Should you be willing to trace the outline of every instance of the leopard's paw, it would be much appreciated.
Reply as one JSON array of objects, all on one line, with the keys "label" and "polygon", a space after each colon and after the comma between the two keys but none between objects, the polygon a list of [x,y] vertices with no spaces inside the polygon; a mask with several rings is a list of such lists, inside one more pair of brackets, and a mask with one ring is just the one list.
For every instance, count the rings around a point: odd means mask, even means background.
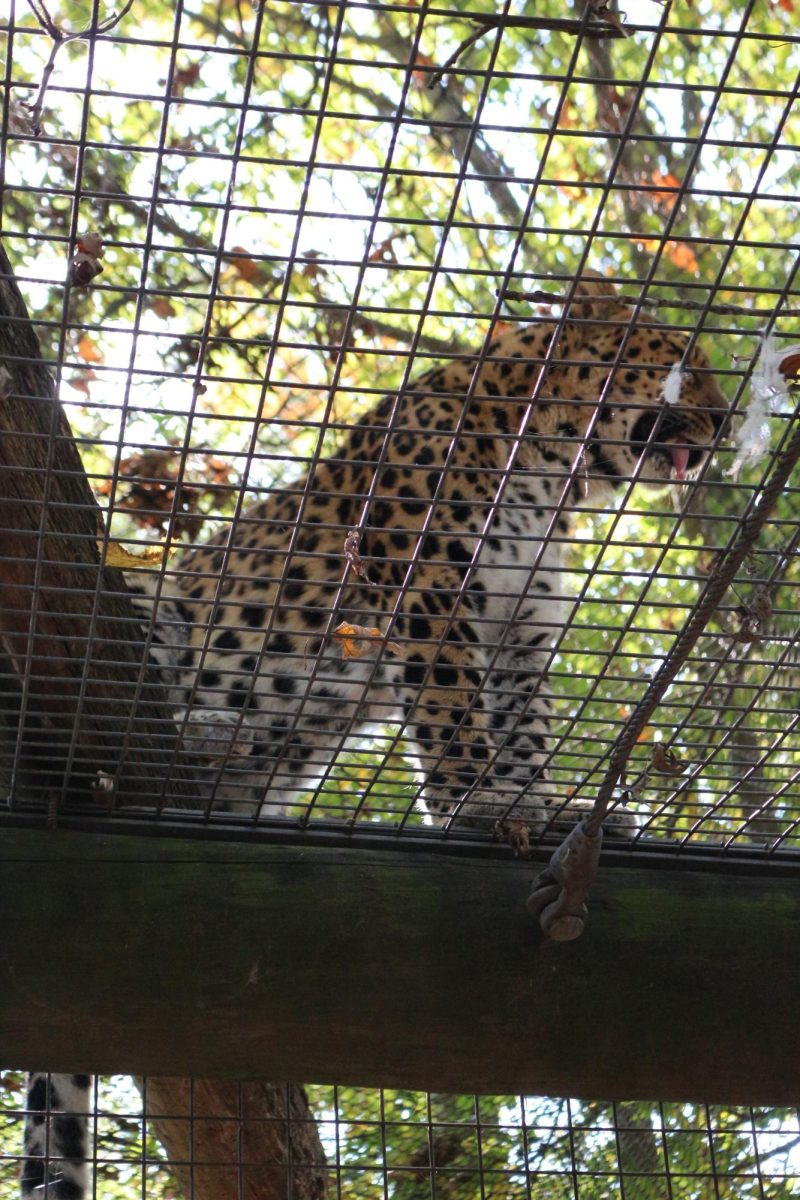
[{"label": "leopard's paw", "polygon": [[245,721],[241,721],[241,713],[232,710],[200,709],[189,713],[184,726],[182,716],[176,715],[176,721],[183,730],[181,741],[183,752],[203,765],[217,765],[230,759],[250,756],[255,736],[255,729]]},{"label": "leopard's paw", "polygon": [[496,821],[494,828],[496,837],[510,846],[514,853],[515,857],[527,858],[530,850],[530,827],[524,820],[516,818],[506,818]]},{"label": "leopard's paw", "polygon": [[637,835],[641,827],[641,820],[635,811],[622,805],[618,805],[606,813],[602,823],[605,831],[612,836],[631,838]]}]

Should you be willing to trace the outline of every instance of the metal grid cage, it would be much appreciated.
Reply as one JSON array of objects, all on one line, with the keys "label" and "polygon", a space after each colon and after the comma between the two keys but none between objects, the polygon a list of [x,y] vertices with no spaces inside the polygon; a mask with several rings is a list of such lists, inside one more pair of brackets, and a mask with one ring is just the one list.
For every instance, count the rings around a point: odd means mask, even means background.
[{"label": "metal grid cage", "polygon": [[[790,477],[758,531],[747,525],[791,449],[795,426],[798,156],[788,125],[798,79],[792,0],[609,5],[463,6],[288,0],[126,5],[117,14],[12,2],[3,35],[3,241],[12,264],[2,271],[0,516],[3,709],[0,779],[9,801],[0,822],[264,837],[335,832],[472,846],[489,834],[430,824],[421,807],[421,770],[437,771],[437,753],[409,749],[402,719],[362,725],[353,713],[324,748],[318,774],[280,814],[239,814],[181,803],[180,773],[193,768],[192,732],[169,709],[144,661],[115,650],[103,610],[113,577],[85,569],[96,561],[150,577],[165,598],[189,548],[247,531],[251,505],[303,480],[379,400],[440,362],[486,362],[492,337],[523,324],[565,323],[576,279],[592,271],[617,285],[630,310],[702,344],[732,408],[732,433],[694,482],[648,496],[629,479],[608,505],[582,508],[565,534],[552,507],[550,539],[564,546],[542,674],[554,715],[546,752],[558,806],[602,791],[637,811],[636,846],[794,859],[798,833],[797,485]],[[689,1105],[460,1097],[316,1087],[298,1116],[291,1089],[252,1119],[253,1085],[230,1085],[230,1106],[200,1111],[201,1081],[167,1100],[115,1080],[96,1084],[89,1137],[98,1195],[169,1197],[210,1169],[239,1197],[268,1160],[294,1196],[523,1198],[784,1197],[798,1192],[797,1113]],[[11,1187],[19,1166],[20,1078],[5,1076],[0,1178]],[[71,438],[52,403],[39,424],[13,425],[22,401],[48,395],[40,366],[51,372],[83,463],[61,457]],[[329,577],[334,592],[371,557],[368,537],[344,545]],[[313,645],[294,652],[293,682],[306,691],[325,669]],[[137,722],[144,722],[151,754],[128,796],[118,785],[137,747]],[[123,608],[114,629],[152,649],[154,630]],[[680,670],[643,720],[642,698],[666,661]],[[66,504],[61,487],[85,470],[101,508],[97,522],[87,494]],[[283,1150],[252,1153],[248,1123],[278,1128]],[[738,545],[741,565],[712,607],[707,593]],[[219,687],[225,697],[254,670],[232,660]],[[319,1155],[304,1160],[293,1139],[299,1127],[319,1138]],[[220,596],[228,581],[225,549],[208,570]],[[407,653],[412,637],[382,625],[381,636]],[[688,651],[678,640],[700,611],[702,630]],[[143,1114],[166,1145],[177,1128],[168,1170]],[[623,774],[608,767],[626,736],[630,754]],[[33,479],[39,499],[26,509],[15,490]],[[12,267],[40,343],[13,294]],[[212,784],[237,776],[219,756]],[[216,636],[209,616],[198,627],[201,647]],[[81,739],[87,725],[99,734],[94,758]],[[213,1147],[222,1126],[234,1131],[223,1154]],[[185,623],[164,606],[161,632]],[[33,513],[20,550],[18,513]],[[519,800],[498,787],[500,813]],[[262,777],[267,805],[279,771]],[[153,544],[155,565],[135,560]],[[483,631],[489,651],[504,635]],[[286,557],[277,578],[291,586]]]},{"label": "metal grid cage", "polygon": [[[542,677],[554,711],[547,756],[558,802],[593,797],[646,689],[697,608],[792,434],[795,406],[791,339],[796,255],[796,154],[786,127],[797,84],[789,5],[675,8],[641,3],[623,15],[593,3],[576,15],[366,4],[285,3],[190,10],[153,4],[139,26],[127,8],[115,20],[97,11],[79,38],[40,3],[12,14],[5,36],[4,239],[102,512],[98,541],[102,562],[138,566],[128,555],[155,541],[162,574],[181,574],[184,548],[218,539],[219,555],[199,562],[219,602],[237,568],[226,547],[247,534],[250,507],[283,485],[305,495],[306,475],[385,392],[440,362],[487,359],[489,336],[517,325],[564,319],[575,278],[590,269],[618,282],[631,309],[706,345],[740,428],[695,483],[649,499],[629,481],[612,504],[581,511],[567,535],[551,520],[550,538],[569,543],[556,577],[564,613],[543,621],[551,647]],[[796,488],[789,482],[664,698],[639,730],[616,793],[639,813],[637,839],[773,853],[795,847],[797,822]],[[43,581],[44,530],[60,517],[53,446],[41,459],[47,477],[26,555],[41,558],[21,592],[4,599],[10,650],[4,772],[14,806],[0,817],[12,821],[38,804],[55,820],[81,767],[79,730],[93,697],[93,657],[108,658],[97,595],[66,652],[86,665],[57,752],[39,735],[33,786],[26,786],[24,731],[37,721],[37,698],[58,680],[52,656],[35,654],[35,637],[54,588]],[[436,773],[443,746],[409,748],[402,718],[363,725],[355,704],[320,753],[317,772],[286,810],[294,828],[344,820],[357,831],[375,826],[427,837],[419,769]],[[110,705],[99,793],[83,820],[129,822],[136,812],[115,793],[148,682],[141,664]],[[192,737],[184,719],[179,746],[155,757],[137,792],[140,814],[175,821],[174,768],[192,761]],[[220,780],[235,781],[235,765],[218,762],[203,814],[179,813],[185,826],[251,825],[268,813],[271,788],[298,784],[290,762],[263,770],[263,809],[234,821],[213,804]],[[378,523],[367,517],[330,571],[330,635],[348,571],[351,583]],[[311,648],[295,649],[291,687],[307,696],[329,666]],[[250,687],[253,665],[237,656],[213,685],[224,698]],[[213,644],[218,612],[205,611],[197,667]],[[276,567],[284,605],[292,605],[291,557]],[[397,594],[413,589],[420,523],[409,523],[417,545]],[[382,633],[403,654],[414,638],[390,625]],[[519,796],[499,785],[498,812],[511,811]],[[504,633],[478,631],[496,657]],[[271,673],[265,632],[257,669]],[[510,463],[521,438],[508,433]]]},{"label": "metal grid cage", "polygon": [[[401,1091],[315,1087],[307,1090],[308,1111],[298,1114],[289,1088],[276,1088],[267,1108],[259,1085],[231,1085],[224,1106],[208,1107],[201,1082],[184,1081],[182,1102],[170,1094],[171,1106],[143,1080],[139,1096],[125,1076],[100,1080],[95,1088],[90,1126],[91,1161],[99,1195],[164,1200],[198,1189],[197,1194],[224,1197],[264,1195],[265,1179],[283,1183],[268,1195],[290,1195],[304,1200],[325,1195],[353,1200],[426,1200],[473,1197],[483,1200],[674,1200],[680,1196],[770,1200],[796,1195],[800,1179],[798,1114],[793,1110],[635,1102],[602,1102],[507,1096],[447,1096]],[[13,1145],[22,1114],[17,1106],[0,1112],[4,1123],[4,1146]],[[13,1152],[0,1155],[0,1177],[10,1195],[17,1166]],[[170,1166],[146,1125],[145,1114],[155,1117],[156,1132],[172,1151]],[[20,1078],[8,1072],[3,1081],[6,1104],[19,1092]]]}]

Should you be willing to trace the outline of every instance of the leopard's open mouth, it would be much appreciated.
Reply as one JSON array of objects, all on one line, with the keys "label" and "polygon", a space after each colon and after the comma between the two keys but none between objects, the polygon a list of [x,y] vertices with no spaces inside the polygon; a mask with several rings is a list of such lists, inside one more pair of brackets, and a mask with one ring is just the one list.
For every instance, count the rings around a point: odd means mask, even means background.
[{"label": "leopard's open mouth", "polygon": [[689,446],[671,445],[670,450],[675,478],[679,480],[685,480],[687,468],[689,465],[691,452]]},{"label": "leopard's open mouth", "polygon": [[670,461],[671,474],[677,481],[684,481],[688,475],[696,471],[701,465],[708,452],[707,448],[702,448],[693,443],[670,443],[665,446],[660,444],[655,448]]},{"label": "leopard's open mouth", "polygon": [[[708,449],[689,442],[668,443],[659,442],[649,445],[644,460],[661,479],[671,479],[682,482],[694,476],[702,465],[708,453]],[[642,447],[637,447],[641,453]],[[643,474],[647,474],[646,468]]]},{"label": "leopard's open mouth", "polygon": [[[632,448],[640,455],[644,453],[647,459],[658,464],[660,474],[681,481],[701,466],[709,448],[700,446],[688,438],[685,423],[677,413],[663,412],[643,413],[634,424],[630,440]],[[649,441],[655,429],[657,440]]]}]

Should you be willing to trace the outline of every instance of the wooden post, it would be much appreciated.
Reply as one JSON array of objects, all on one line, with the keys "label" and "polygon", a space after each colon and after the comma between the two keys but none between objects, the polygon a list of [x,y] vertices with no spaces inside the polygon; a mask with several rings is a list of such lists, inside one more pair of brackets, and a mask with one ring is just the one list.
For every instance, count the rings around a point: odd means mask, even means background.
[{"label": "wooden post", "polygon": [[795,1012],[800,985],[800,878],[774,862],[768,878],[714,862],[675,866],[602,866],[592,892],[589,926],[574,943],[546,943],[524,909],[535,867],[493,858],[482,860],[432,852],[358,850],[6,829],[0,846],[0,1061],[24,1067],[318,1082],[462,1092],[521,1093],[774,1105],[797,1103],[800,1092],[800,1038]]}]

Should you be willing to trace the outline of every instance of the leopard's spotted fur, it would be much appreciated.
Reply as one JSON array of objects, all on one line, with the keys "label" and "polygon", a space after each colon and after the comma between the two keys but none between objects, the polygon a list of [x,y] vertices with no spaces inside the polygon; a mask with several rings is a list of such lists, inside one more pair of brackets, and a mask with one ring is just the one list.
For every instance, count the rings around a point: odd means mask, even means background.
[{"label": "leopard's spotted fur", "polygon": [[[387,396],[345,436],[336,455],[316,462],[306,476],[253,506],[222,536],[181,559],[172,595],[181,602],[175,628],[191,630],[179,674],[190,689],[184,743],[193,757],[208,761],[214,800],[242,813],[282,814],[300,789],[324,776],[336,747],[368,726],[402,728],[426,774],[424,804],[430,813],[489,827],[508,813],[541,828],[549,795],[541,767],[547,755],[549,702],[542,673],[561,620],[561,566],[571,510],[584,503],[601,507],[613,489],[634,475],[660,484],[701,466],[727,409],[702,350],[692,348],[685,360],[679,405],[662,400],[667,371],[683,361],[688,339],[642,320],[628,331],[630,308],[591,301],[592,295],[613,295],[613,287],[593,280],[569,314],[531,411],[529,401],[554,332],[553,323],[519,328],[492,342],[474,380],[474,362],[459,358],[418,378],[400,396]],[[359,655],[346,658],[331,632],[340,622],[378,628],[401,647],[398,655],[379,640],[358,642]],[[363,530],[359,549],[368,566],[369,584],[351,570],[343,587],[344,541],[355,526]],[[212,765],[225,750],[232,751],[221,774]],[[620,365],[610,371],[625,333],[627,340]]]},{"label": "leopard's spotted fur", "polygon": [[[209,799],[250,814],[284,813],[301,787],[323,776],[341,739],[366,727],[399,721],[426,773],[424,803],[430,813],[490,827],[511,812],[537,830],[546,823],[550,795],[542,767],[547,755],[549,705],[543,671],[561,620],[561,567],[571,511],[583,503],[601,507],[612,491],[634,476],[661,485],[701,466],[725,418],[726,403],[699,348],[687,349],[687,338],[641,321],[630,331],[628,307],[591,303],[591,295],[612,295],[608,286],[591,282],[565,324],[531,411],[528,406],[555,328],[545,323],[507,333],[491,344],[475,380],[474,361],[459,358],[416,379],[399,397],[386,397],[344,437],[336,456],[316,462],[309,474],[247,510],[228,533],[183,557],[158,605],[157,657],[167,672],[170,661],[185,749],[207,767]],[[23,1193],[29,1197],[48,1180],[51,1200],[79,1200],[84,1195],[87,1076],[53,1076],[51,1108],[71,1109],[75,1116],[28,1121]],[[403,647],[398,657],[382,642],[362,642],[360,656],[346,658],[330,633],[339,622],[378,627]],[[351,571],[342,586],[345,538],[354,527],[363,528],[360,551],[368,565],[369,584]],[[684,364],[678,405],[662,400],[666,373],[676,364]],[[29,1108],[44,1108],[44,1076],[31,1077]],[[54,1165],[48,1172],[41,1157],[47,1139]],[[628,335],[621,363],[611,371],[624,335]]]}]

